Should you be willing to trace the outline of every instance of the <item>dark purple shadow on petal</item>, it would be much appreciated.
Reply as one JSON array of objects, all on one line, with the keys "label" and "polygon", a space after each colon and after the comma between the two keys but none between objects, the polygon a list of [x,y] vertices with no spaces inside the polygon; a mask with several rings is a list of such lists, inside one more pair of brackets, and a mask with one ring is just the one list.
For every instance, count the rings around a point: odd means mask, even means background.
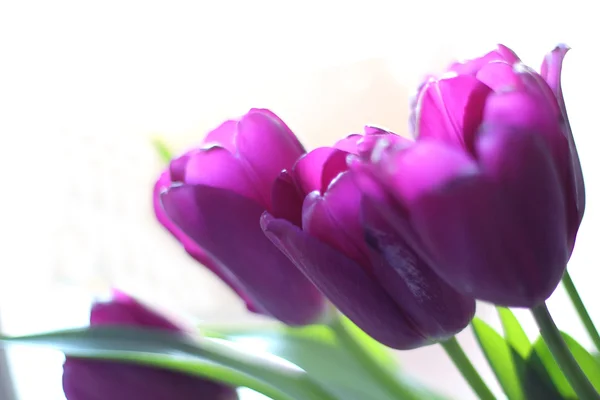
[{"label": "dark purple shadow on petal", "polygon": [[[444,340],[455,335],[467,326],[475,313],[475,302],[473,298],[464,296],[458,293],[440,278],[416,253],[407,243],[396,228],[398,220],[388,218],[392,210],[384,210],[388,206],[365,197],[362,202],[362,217],[365,233],[365,240],[371,250],[370,254],[373,271],[381,284],[404,312],[413,322],[414,326],[425,336],[433,340]],[[397,227],[402,230],[408,227]]]},{"label": "dark purple shadow on petal", "polygon": [[222,271],[246,293],[257,307],[261,307],[266,313],[290,325],[303,325],[313,322],[320,317],[324,309],[324,299],[316,289],[272,243],[263,234],[260,225],[260,216],[264,210],[263,206],[247,198],[226,190],[207,186],[197,185],[174,187],[162,195],[162,202],[168,216],[200,247],[218,263]]},{"label": "dark purple shadow on petal", "polygon": [[295,264],[339,309],[343,313],[373,338],[386,345],[398,349],[411,349],[430,343],[414,329],[410,322],[383,288],[359,265],[338,251],[285,220],[273,218],[269,213],[263,213],[261,224],[265,233],[274,244],[292,260]]},{"label": "dark purple shadow on petal", "polygon": [[304,200],[304,196],[297,187],[289,173],[284,169],[275,181],[272,190],[272,212],[275,217],[285,219],[298,226],[301,226],[302,222],[302,205]]},{"label": "dark purple shadow on petal", "polygon": [[153,206],[156,218],[182,245],[187,253],[198,262],[206,267],[214,273],[225,283],[234,290],[239,297],[245,301],[247,309],[253,312],[260,312],[248,297],[248,295],[239,290],[239,286],[232,277],[224,273],[217,263],[208,255],[191,239],[173,222],[165,212],[160,197],[163,192],[167,191],[171,185],[169,177],[169,172],[165,171],[159,178],[154,187],[153,196]]}]

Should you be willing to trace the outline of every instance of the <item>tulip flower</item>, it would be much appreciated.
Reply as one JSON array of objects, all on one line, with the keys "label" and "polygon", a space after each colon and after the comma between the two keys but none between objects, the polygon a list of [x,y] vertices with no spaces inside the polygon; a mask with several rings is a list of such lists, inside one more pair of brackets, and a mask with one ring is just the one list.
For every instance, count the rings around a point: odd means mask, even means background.
[{"label": "tulip flower", "polygon": [[372,337],[384,344],[397,349],[409,349],[449,338],[465,327],[471,319],[475,308],[473,299],[459,294],[436,275],[425,261],[418,256],[404,240],[394,225],[395,221],[383,218],[373,209],[374,203],[364,203],[362,194],[355,182],[347,163],[348,157],[365,157],[377,151],[375,147],[382,138],[391,143],[404,143],[406,139],[375,128],[368,128],[365,135],[351,135],[330,148],[326,147],[316,149],[299,159],[293,168],[280,174],[273,186],[273,211],[264,213],[261,221],[264,232],[278,248],[290,258],[339,309],[343,313]]},{"label": "tulip flower", "polygon": [[281,119],[268,110],[253,109],[239,119],[227,121],[208,134],[201,146],[172,161],[168,169],[160,177],[154,189],[154,207],[157,218],[182,244],[188,253],[213,271],[245,300],[250,310],[271,316],[291,325],[301,325],[313,322],[320,318],[325,309],[324,298],[314,286],[263,234],[260,227],[260,216],[266,210],[272,211],[271,187],[282,170],[290,168],[305,151],[296,137]]},{"label": "tulip flower", "polygon": [[357,163],[359,172],[375,180],[394,199],[405,221],[404,226],[415,251],[447,282],[460,293],[504,306],[535,307],[547,299],[560,281],[571,253],[584,208],[584,189],[580,165],[566,114],[560,86],[561,62],[567,49],[559,47],[546,58],[541,74],[524,65],[510,49],[500,45],[496,50],[480,58],[452,65],[447,74],[437,79],[431,77],[421,89],[414,114],[416,143],[410,146],[391,145],[371,156],[370,163]]},{"label": "tulip flower", "polygon": [[[150,400],[196,400],[200,399],[223,400],[238,400],[236,389],[212,381],[185,374],[153,367],[102,360],[94,360],[68,357],[64,363],[63,388],[67,400],[91,400],[100,399],[123,400],[139,399]],[[143,327],[171,332],[176,335],[184,335],[183,330],[173,323],[125,294],[116,292],[114,297],[110,302],[93,304],[89,323],[93,326],[122,326]]]}]

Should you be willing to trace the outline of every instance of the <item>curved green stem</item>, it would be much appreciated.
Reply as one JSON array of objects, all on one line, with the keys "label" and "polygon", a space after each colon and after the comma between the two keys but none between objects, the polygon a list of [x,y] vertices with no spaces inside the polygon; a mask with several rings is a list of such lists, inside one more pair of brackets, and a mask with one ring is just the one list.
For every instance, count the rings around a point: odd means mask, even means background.
[{"label": "curved green stem", "polygon": [[398,379],[394,375],[391,370],[387,368],[379,362],[367,351],[365,347],[358,342],[344,324],[341,318],[337,317],[329,325],[333,331],[342,347],[350,353],[366,371],[374,381],[379,383],[394,399],[420,400],[409,388],[404,387]]},{"label": "curved green stem", "polygon": [[457,368],[468,383],[481,400],[495,400],[495,397],[481,377],[472,364],[455,337],[450,338],[452,339],[440,343]]},{"label": "curved green stem", "polygon": [[597,350],[600,351],[600,335],[584,305],[582,300],[567,270],[565,272],[562,281],[565,288],[576,310],[578,315],[585,327]]},{"label": "curved green stem", "polygon": [[551,352],[557,363],[580,400],[585,400],[600,399],[600,395],[596,391],[583,372],[568,348],[553,320],[545,304],[543,304],[530,310],[533,315],[540,330],[541,335]]}]

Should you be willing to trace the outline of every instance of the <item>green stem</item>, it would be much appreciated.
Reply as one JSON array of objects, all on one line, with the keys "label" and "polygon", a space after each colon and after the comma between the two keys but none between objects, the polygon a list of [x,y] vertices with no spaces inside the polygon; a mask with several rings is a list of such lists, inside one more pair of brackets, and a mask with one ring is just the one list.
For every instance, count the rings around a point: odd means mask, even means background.
[{"label": "green stem", "polygon": [[530,310],[533,315],[540,330],[541,335],[559,366],[578,397],[578,399],[585,400],[600,399],[600,397],[579,366],[562,337],[553,320],[545,304],[543,304]]},{"label": "green stem", "polygon": [[336,398],[326,391],[317,383],[310,379],[304,371],[297,371],[291,370],[262,356],[249,353],[242,353],[237,349],[231,348],[208,338],[203,338],[201,350],[194,346],[189,346],[187,350],[191,353],[195,353],[222,365],[247,374],[253,377],[261,380],[280,390],[287,395],[299,400],[336,400]]},{"label": "green stem", "polygon": [[375,382],[377,382],[395,399],[420,400],[411,390],[403,385],[394,375],[391,370],[387,368],[374,358],[361,343],[359,343],[345,325],[341,317],[337,317],[329,325],[335,334],[341,346],[350,353]]},{"label": "green stem", "polygon": [[567,270],[565,272],[562,281],[565,288],[576,310],[578,315],[585,327],[597,350],[600,351],[600,336],[589,314],[586,309],[580,296]]},{"label": "green stem", "polygon": [[481,400],[495,400],[495,397],[485,383],[470,361],[455,337],[450,338],[452,339],[440,343],[457,368],[468,383]]}]

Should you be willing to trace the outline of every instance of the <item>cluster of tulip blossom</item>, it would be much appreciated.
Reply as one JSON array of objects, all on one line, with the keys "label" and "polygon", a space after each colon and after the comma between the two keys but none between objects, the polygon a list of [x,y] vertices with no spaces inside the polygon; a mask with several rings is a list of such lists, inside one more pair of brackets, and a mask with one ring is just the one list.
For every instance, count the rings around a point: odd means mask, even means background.
[{"label": "cluster of tulip blossom", "polygon": [[[547,55],[539,73],[528,67],[509,48],[502,46],[479,58],[451,65],[443,76],[427,78],[413,100],[408,134],[402,136],[371,125],[328,146],[306,151],[291,129],[272,111],[254,108],[240,118],[226,121],[207,134],[201,145],[172,160],[154,187],[154,208],[157,218],[193,258],[219,276],[246,302],[248,309],[296,327],[321,321],[331,304],[374,339],[391,348],[405,350],[448,340],[466,327],[474,316],[476,299],[503,306],[534,308],[544,303],[560,282],[571,254],[585,207],[583,176],[567,117],[560,83],[562,60],[568,48],[559,46]],[[91,322],[176,328],[122,294],[109,305],[94,308]],[[65,389],[69,400],[88,400],[71,382],[115,377],[121,372],[99,361],[67,360],[65,367]],[[236,395],[225,387],[187,377],[179,384],[180,398],[236,399]],[[149,368],[125,366],[124,376],[138,375],[135,385],[144,385],[144,399],[149,399],[169,377]]]}]

